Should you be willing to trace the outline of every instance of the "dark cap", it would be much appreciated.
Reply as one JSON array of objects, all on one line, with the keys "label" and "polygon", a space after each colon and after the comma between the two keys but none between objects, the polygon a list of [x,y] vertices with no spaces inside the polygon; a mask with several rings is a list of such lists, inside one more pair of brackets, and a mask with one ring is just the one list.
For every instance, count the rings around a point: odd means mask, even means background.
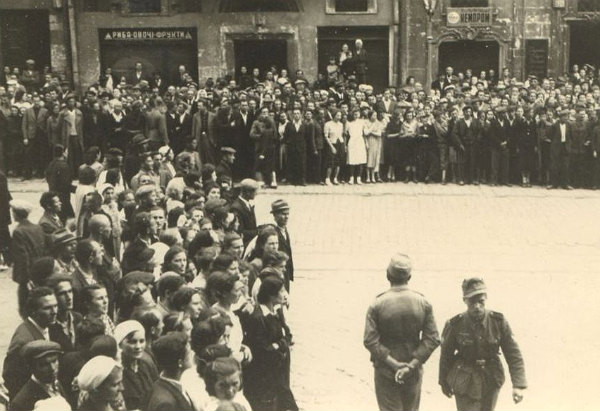
[{"label": "dark cap", "polygon": [[45,285],[48,278],[52,275],[54,271],[54,267],[55,263],[53,257],[42,257],[35,260],[32,264],[30,268],[30,278],[34,285],[39,286]]},{"label": "dark cap", "polygon": [[119,284],[119,288],[127,287],[128,285],[140,283],[140,282],[147,285],[152,284],[154,280],[154,274],[142,271],[132,271],[120,279]]},{"label": "dark cap", "polygon": [[53,246],[55,247],[77,241],[77,237],[73,233],[66,229],[60,229],[53,233],[51,237]]},{"label": "dark cap", "polygon": [[388,266],[387,271],[387,277],[389,281],[394,282],[405,281],[410,277],[412,269],[412,264],[410,259],[406,254],[398,253],[393,255]]},{"label": "dark cap", "polygon": [[464,280],[462,284],[463,298],[470,298],[474,296],[479,294],[483,294],[487,293],[487,289],[484,282],[481,278],[470,278]]},{"label": "dark cap", "polygon": [[142,134],[137,134],[133,137],[132,141],[132,145],[137,146],[137,145],[141,145],[147,143],[149,140]]},{"label": "dark cap", "polygon": [[282,199],[278,199],[271,204],[271,213],[274,214],[282,211],[286,211],[290,209],[289,205],[286,201]]},{"label": "dark cap", "polygon": [[36,340],[28,343],[24,345],[21,349],[20,353],[22,357],[28,361],[39,359],[51,354],[62,354],[61,346],[57,343],[52,341],[42,340]]}]

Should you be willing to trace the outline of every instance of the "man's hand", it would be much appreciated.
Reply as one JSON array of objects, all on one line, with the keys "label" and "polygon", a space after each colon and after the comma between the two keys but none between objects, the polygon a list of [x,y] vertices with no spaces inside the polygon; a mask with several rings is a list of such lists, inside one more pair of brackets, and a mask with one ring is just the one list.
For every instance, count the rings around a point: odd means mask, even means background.
[{"label": "man's hand", "polygon": [[396,371],[394,379],[397,384],[402,384],[404,383],[404,379],[409,375],[412,370],[413,369],[409,368],[408,364],[405,364],[404,366]]},{"label": "man's hand", "polygon": [[442,384],[441,386],[443,394],[449,398],[451,398],[454,394],[452,388],[446,384]]},{"label": "man's hand", "polygon": [[513,388],[512,393],[512,397],[515,404],[517,404],[523,400],[523,392],[524,390],[520,388]]},{"label": "man's hand", "polygon": [[335,147],[331,147],[332,154],[334,155],[338,152],[337,151]]}]

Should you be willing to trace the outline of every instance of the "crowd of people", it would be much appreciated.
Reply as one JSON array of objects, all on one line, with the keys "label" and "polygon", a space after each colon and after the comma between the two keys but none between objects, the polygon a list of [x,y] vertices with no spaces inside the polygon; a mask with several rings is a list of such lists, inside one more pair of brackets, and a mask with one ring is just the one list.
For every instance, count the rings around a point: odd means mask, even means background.
[{"label": "crowd of people", "polygon": [[[79,181],[74,194],[69,192],[71,170],[62,147],[58,145],[47,175],[50,190],[41,195],[40,204],[44,212],[38,222],[29,220],[34,205],[19,199],[10,200],[5,177],[0,183],[0,205],[10,207],[14,228],[5,257],[12,266],[12,278],[18,285],[18,312],[23,320],[12,336],[4,362],[2,374],[9,411],[47,410],[120,411],[299,410],[290,387],[290,348],[294,343],[286,318],[289,307],[288,296],[294,268],[287,224],[291,206],[282,199],[271,203],[272,223],[257,226],[254,201],[260,186],[256,180],[244,179],[235,189],[218,183],[214,167],[200,175],[189,171],[190,158],[179,157],[177,172],[168,182],[165,195],[160,182],[140,172],[126,185],[120,172],[112,184],[111,167],[104,171],[97,161],[78,169]],[[148,153],[142,164],[152,169],[154,158]],[[167,146],[159,149],[168,159],[172,149]],[[111,164],[119,165],[118,159],[108,154]]]}]

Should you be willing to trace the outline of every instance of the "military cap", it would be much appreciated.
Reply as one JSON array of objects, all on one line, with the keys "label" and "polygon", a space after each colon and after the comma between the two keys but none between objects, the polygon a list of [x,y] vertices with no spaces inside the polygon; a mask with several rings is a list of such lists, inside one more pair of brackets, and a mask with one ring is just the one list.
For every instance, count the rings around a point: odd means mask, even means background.
[{"label": "military cap", "polygon": [[462,286],[463,298],[470,298],[476,295],[483,294],[487,293],[487,289],[484,282],[482,278],[471,278],[463,280]]},{"label": "military cap", "polygon": [[294,85],[296,86],[302,84],[307,84],[306,80],[302,79],[297,79],[296,81],[295,79]]},{"label": "military cap", "polygon": [[236,150],[231,147],[223,146],[225,147],[221,147],[221,151],[222,153],[231,154],[235,154],[236,152]]},{"label": "military cap", "polygon": [[392,256],[389,264],[387,270],[387,276],[388,280],[395,282],[405,280],[409,278],[412,270],[412,264],[410,258],[405,254],[397,253]]},{"label": "military cap", "polygon": [[21,211],[28,214],[29,215],[33,209],[33,205],[29,202],[24,200],[19,199],[15,199],[10,201],[10,207],[15,211]]},{"label": "military cap", "polygon": [[284,200],[282,199],[278,199],[271,204],[271,213],[274,214],[283,211],[289,210],[290,208],[289,204]]},{"label": "military cap", "polygon": [[62,350],[60,344],[52,341],[42,340],[36,340],[26,343],[21,349],[20,353],[22,357],[29,361],[42,358],[48,355],[53,354],[62,354]]},{"label": "military cap", "polygon": [[257,181],[253,179],[249,178],[245,178],[247,179],[243,179],[240,183],[240,188],[243,190],[257,190],[259,189],[259,185]]},{"label": "military cap", "polygon": [[263,86],[261,87],[265,87],[264,83],[260,82],[256,84],[256,87]]}]

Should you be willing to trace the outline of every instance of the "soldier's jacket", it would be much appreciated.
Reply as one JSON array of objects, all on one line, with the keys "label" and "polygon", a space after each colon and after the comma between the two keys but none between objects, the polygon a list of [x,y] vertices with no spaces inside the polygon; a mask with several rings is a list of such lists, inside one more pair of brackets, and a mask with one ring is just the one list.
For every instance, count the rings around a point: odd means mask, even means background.
[{"label": "soldier's jacket", "polygon": [[522,355],[508,323],[502,314],[494,311],[486,311],[482,321],[478,322],[473,320],[465,313],[460,314],[447,321],[442,336],[439,378],[439,385],[451,387],[456,395],[466,395],[474,399],[480,399],[485,392],[492,388],[500,388],[505,380],[504,371],[500,358],[500,348],[508,364],[513,387],[526,388],[527,385]]},{"label": "soldier's jacket", "polygon": [[435,322],[431,305],[423,295],[404,286],[394,286],[387,291],[379,295],[369,308],[367,312],[364,335],[364,344],[371,354],[373,365],[392,379],[394,372],[386,366],[385,361],[388,355],[401,362],[408,362],[415,358],[419,360],[420,364],[424,364],[439,344],[439,335]]}]

